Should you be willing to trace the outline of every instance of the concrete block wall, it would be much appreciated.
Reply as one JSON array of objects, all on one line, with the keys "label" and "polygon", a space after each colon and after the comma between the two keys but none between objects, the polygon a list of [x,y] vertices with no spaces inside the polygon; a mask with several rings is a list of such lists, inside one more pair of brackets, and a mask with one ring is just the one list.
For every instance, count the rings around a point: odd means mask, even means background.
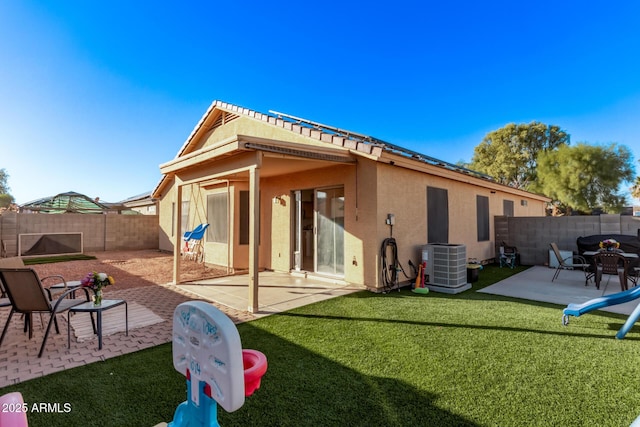
[{"label": "concrete block wall", "polygon": [[0,237],[7,247],[7,256],[16,256],[18,252],[18,235],[26,233],[50,233],[83,232],[83,249],[85,253],[112,250],[124,250],[157,249],[159,245],[159,224],[157,215],[122,215],[110,214],[104,215],[82,214],[58,214],[54,215],[38,214],[20,214],[13,213],[0,215]]},{"label": "concrete block wall", "polygon": [[106,222],[105,243],[105,250],[122,250],[157,249],[159,244],[159,225],[158,216],[154,215],[105,215]]},{"label": "concrete block wall", "polygon": [[640,217],[630,216],[621,216],[621,234],[628,235],[638,235],[638,231],[640,228]]},{"label": "concrete block wall", "polygon": [[17,236],[17,213],[13,212],[5,212],[0,215],[0,249],[6,246],[6,255],[13,254],[17,254],[17,239],[14,237]]},{"label": "concrete block wall", "polygon": [[[561,250],[568,250],[577,253],[577,238],[583,236],[606,234],[638,235],[640,228],[640,218],[630,216],[610,215],[595,216],[543,217],[496,217],[494,222],[496,233],[495,239],[497,248],[503,240],[507,244],[518,248],[522,265],[547,265],[549,261],[549,244],[555,242]],[[496,247],[496,254],[499,253]]]},{"label": "concrete block wall", "polygon": [[51,215],[41,214],[18,214],[18,234],[31,233],[50,233],[79,232],[83,232],[83,246],[84,252],[101,251],[105,250],[104,242],[105,234],[105,215],[62,214]]}]

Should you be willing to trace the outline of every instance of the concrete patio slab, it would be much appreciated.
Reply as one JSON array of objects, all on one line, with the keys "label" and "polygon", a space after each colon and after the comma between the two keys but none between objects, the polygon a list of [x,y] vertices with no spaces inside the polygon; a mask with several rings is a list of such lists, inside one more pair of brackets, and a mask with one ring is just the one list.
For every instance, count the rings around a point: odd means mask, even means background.
[{"label": "concrete patio slab", "polygon": [[[327,299],[363,290],[363,287],[353,285],[337,280],[278,272],[261,272],[259,276],[259,284],[258,293],[259,311],[252,314],[256,317],[261,317],[317,302]],[[187,284],[179,284],[180,288],[211,301],[215,301],[236,310],[248,311],[249,281],[248,275],[237,275],[213,279],[198,281]]]},{"label": "concrete patio slab", "polygon": [[[594,298],[621,292],[621,288],[617,276],[604,275],[600,288],[596,289],[594,282],[590,281],[585,287],[585,276],[583,272],[570,270],[561,271],[558,278],[553,282],[551,280],[556,269],[540,266],[534,266],[526,270],[510,277],[495,284],[479,290],[479,292],[536,301],[552,303],[566,306],[571,303],[582,303]],[[622,304],[603,308],[603,311],[628,315],[633,311],[640,302],[640,299]]]}]

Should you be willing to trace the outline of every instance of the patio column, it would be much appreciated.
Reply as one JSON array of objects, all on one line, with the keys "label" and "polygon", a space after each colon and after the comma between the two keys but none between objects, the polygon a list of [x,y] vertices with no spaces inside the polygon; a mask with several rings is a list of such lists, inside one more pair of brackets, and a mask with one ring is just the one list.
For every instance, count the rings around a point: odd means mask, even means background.
[{"label": "patio column", "polygon": [[173,227],[174,231],[173,242],[174,246],[173,269],[173,284],[177,286],[180,282],[181,245],[182,243],[181,228],[182,206],[182,191],[183,189],[182,180],[175,175],[176,196],[175,215]]},{"label": "patio column", "polygon": [[259,278],[258,274],[259,268],[259,223],[260,219],[259,214],[259,200],[260,178],[259,168],[257,166],[249,168],[249,186],[250,192],[249,197],[250,201],[249,218],[249,280],[248,311],[256,314],[259,310],[258,296]]}]

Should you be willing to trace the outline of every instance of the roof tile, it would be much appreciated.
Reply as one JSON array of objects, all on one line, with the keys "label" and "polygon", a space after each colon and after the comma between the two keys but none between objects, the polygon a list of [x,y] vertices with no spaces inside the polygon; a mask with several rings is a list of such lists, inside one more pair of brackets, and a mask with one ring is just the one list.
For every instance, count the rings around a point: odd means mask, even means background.
[{"label": "roof tile", "polygon": [[366,143],[360,142],[358,142],[356,147],[357,151],[363,152],[369,154],[371,153],[371,145]]},{"label": "roof tile", "polygon": [[357,142],[353,140],[349,139],[345,139],[344,143],[344,147],[347,148],[352,149],[356,149],[357,147]]}]

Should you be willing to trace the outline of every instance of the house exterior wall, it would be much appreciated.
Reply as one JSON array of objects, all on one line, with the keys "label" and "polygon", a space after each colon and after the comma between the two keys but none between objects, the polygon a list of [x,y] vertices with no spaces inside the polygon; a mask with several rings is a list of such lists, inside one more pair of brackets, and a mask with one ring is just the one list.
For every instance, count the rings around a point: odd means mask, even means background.
[{"label": "house exterior wall", "polygon": [[176,209],[175,205],[176,201],[176,194],[174,190],[174,185],[171,185],[165,196],[160,199],[158,203],[159,219],[159,249],[165,251],[173,251],[173,244],[172,240],[175,233],[173,225]]},{"label": "house exterior wall", "polygon": [[[215,115],[204,125],[185,151],[185,163],[175,162],[167,170],[177,173],[183,180],[203,179],[223,171],[243,170],[257,158],[252,151],[241,153],[245,146],[237,143],[246,136],[268,141],[299,143],[302,151],[313,152],[333,148],[343,154],[350,148],[355,163],[341,163],[298,158],[294,155],[264,157],[262,168],[278,168],[278,173],[260,174],[260,227],[259,268],[289,272],[293,267],[293,219],[295,204],[291,194],[295,190],[306,190],[342,186],[344,190],[344,281],[380,290],[380,249],[382,241],[390,236],[391,228],[384,223],[388,213],[394,214],[396,219],[392,235],[398,241],[399,260],[409,274],[408,259],[418,265],[421,255],[421,247],[427,243],[427,186],[448,190],[449,216],[449,242],[466,244],[468,257],[482,260],[494,258],[495,248],[493,216],[503,215],[503,200],[513,200],[514,215],[544,216],[544,200],[524,192],[506,189],[496,184],[432,165],[425,165],[407,157],[396,157],[393,165],[389,164],[394,154],[373,155],[371,150],[360,151],[362,143],[349,142],[339,146],[333,145],[333,137],[318,140],[308,136],[319,131],[289,123],[284,126],[273,126],[261,120],[230,114],[231,120],[205,133],[204,128],[213,124]],[[224,190],[229,192],[230,219],[229,245],[205,244],[207,262],[230,267],[234,270],[248,269],[248,245],[238,244],[239,227],[240,193],[249,189],[247,172],[240,172],[231,177],[234,181],[224,185]],[[177,205],[175,183],[171,183],[159,195],[160,229],[160,249],[172,250],[173,216]],[[489,240],[478,242],[476,198],[479,194],[489,199]],[[221,184],[199,189],[205,201],[208,193],[222,190]],[[205,159],[206,154],[223,147],[227,150],[220,157]],[[183,199],[194,198],[190,191],[194,186],[184,186]],[[301,164],[314,164],[306,170],[299,172]],[[198,166],[192,160],[196,154],[202,159]],[[201,222],[188,219],[192,229]],[[300,128],[288,130],[286,126]],[[272,203],[276,196],[279,203]]]},{"label": "house exterior wall", "polygon": [[[173,239],[176,233],[183,235],[183,230],[174,230],[174,221],[177,210],[177,194],[175,190],[175,184],[172,184],[163,196],[158,202],[159,222],[159,249],[165,251],[173,251]],[[196,197],[192,197],[191,190],[192,186],[187,186],[183,188],[182,201],[188,202],[189,210],[187,224],[182,224],[185,230],[198,219],[198,211],[192,208],[195,204]],[[195,224],[191,229],[195,228],[199,224]],[[202,219],[202,213],[200,212],[200,216]]]},{"label": "house exterior wall", "polygon": [[[364,285],[372,289],[380,289],[380,247],[383,240],[390,236],[391,230],[385,223],[388,214],[394,214],[396,219],[392,236],[397,240],[399,261],[410,275],[409,260],[418,266],[423,245],[427,244],[427,186],[447,189],[449,200],[449,243],[466,244],[467,257],[485,260],[494,258],[496,244],[493,217],[503,215],[503,200],[513,201],[514,216],[544,216],[544,203],[539,200],[432,175],[359,157],[356,164],[336,164],[324,168],[263,178],[260,184],[260,239],[259,256],[260,268],[286,272],[293,268],[292,251],[293,246],[292,221],[295,207],[291,191],[298,190],[343,186],[345,197],[345,249],[344,281]],[[236,270],[248,269],[248,245],[239,245],[239,191],[248,191],[248,182],[231,182],[228,189],[222,184],[202,189],[200,195],[191,192],[199,186],[184,186],[182,199],[189,200],[189,230],[206,220],[206,195],[227,190],[231,207],[229,240],[231,246],[205,242],[206,262]],[[160,201],[160,249],[172,250],[172,211],[175,207],[175,188],[171,188]],[[477,194],[489,198],[490,240],[477,242],[476,199]],[[272,199],[277,195],[284,203],[273,204]]]},{"label": "house exterior wall", "polygon": [[[376,188],[363,189],[363,193],[373,192],[377,194],[375,222],[376,233],[367,234],[376,238],[365,242],[365,247],[378,247],[383,240],[390,236],[391,229],[385,222],[388,213],[396,215],[393,234],[398,246],[398,259],[408,273],[410,259],[416,266],[421,260],[421,248],[427,244],[427,186],[446,189],[448,193],[449,233],[448,243],[465,244],[467,257],[482,260],[492,259],[495,255],[495,231],[492,218],[497,215],[503,215],[503,200],[514,201],[514,216],[544,216],[544,202],[531,198],[522,197],[499,190],[493,190],[468,183],[456,181],[378,162],[376,178]],[[490,240],[478,241],[476,209],[476,199],[478,195],[489,198]],[[378,279],[372,272],[378,272],[380,267],[368,268],[367,283],[377,283]],[[528,201],[522,205],[521,200]]]},{"label": "house exterior wall", "polygon": [[[306,146],[327,147],[327,143],[307,138],[304,133],[294,133],[285,128],[266,125],[264,122],[247,117],[242,116],[221,126],[215,128],[204,136],[203,141],[198,144],[196,148],[202,148],[216,145],[220,142],[239,135],[243,135],[247,136],[251,135],[266,139],[304,144]],[[303,130],[308,134],[312,131],[307,128]]]}]

